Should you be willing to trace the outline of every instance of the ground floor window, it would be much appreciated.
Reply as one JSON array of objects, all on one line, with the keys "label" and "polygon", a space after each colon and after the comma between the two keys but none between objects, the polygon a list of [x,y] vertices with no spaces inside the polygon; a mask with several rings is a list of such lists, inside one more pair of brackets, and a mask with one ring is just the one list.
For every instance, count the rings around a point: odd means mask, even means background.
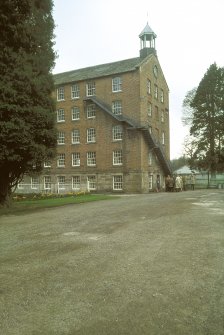
[{"label": "ground floor window", "polygon": [[49,176],[45,176],[44,179],[44,189],[46,190],[50,190],[51,188],[51,177]]},{"label": "ground floor window", "polygon": [[65,176],[58,176],[58,190],[64,190],[65,188]]},{"label": "ground floor window", "polygon": [[88,176],[87,179],[87,186],[88,190],[96,190],[96,177],[94,176]]},{"label": "ground floor window", "polygon": [[39,183],[39,181],[38,177],[31,177],[31,189],[38,189]]},{"label": "ground floor window", "polygon": [[72,179],[72,189],[76,190],[80,190],[80,185],[81,183],[80,176],[73,176]]},{"label": "ground floor window", "polygon": [[150,192],[153,188],[153,175],[151,174],[150,173],[148,177],[149,187]]},{"label": "ground floor window", "polygon": [[123,176],[121,175],[115,175],[117,176],[113,176],[113,190],[123,190]]}]

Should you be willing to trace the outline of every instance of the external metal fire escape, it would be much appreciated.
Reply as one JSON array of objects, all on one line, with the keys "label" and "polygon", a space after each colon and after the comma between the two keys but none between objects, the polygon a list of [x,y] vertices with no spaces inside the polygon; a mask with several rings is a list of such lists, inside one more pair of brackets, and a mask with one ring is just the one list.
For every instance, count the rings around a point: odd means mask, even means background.
[{"label": "external metal fire escape", "polygon": [[159,142],[155,139],[153,135],[150,133],[149,128],[145,127],[142,126],[138,124],[133,120],[126,116],[122,115],[115,115],[112,111],[110,106],[103,101],[98,98],[94,97],[87,97],[83,99],[85,100],[83,101],[90,101],[94,103],[100,108],[117,120],[121,122],[124,122],[128,124],[131,128],[128,129],[136,129],[142,131],[144,137],[149,146],[150,149],[154,150],[155,153],[163,169],[165,175],[170,175],[172,174],[172,170],[170,162],[166,157],[162,147]]}]

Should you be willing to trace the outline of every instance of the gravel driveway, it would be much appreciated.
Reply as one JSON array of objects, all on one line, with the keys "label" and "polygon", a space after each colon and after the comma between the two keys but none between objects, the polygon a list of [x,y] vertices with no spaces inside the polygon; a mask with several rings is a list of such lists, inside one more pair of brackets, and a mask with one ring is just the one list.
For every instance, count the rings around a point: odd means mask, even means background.
[{"label": "gravel driveway", "polygon": [[2,335],[77,335],[166,335],[224,335],[224,265],[224,190],[201,190],[176,193],[163,193],[143,195],[123,195],[119,199],[67,206],[19,216],[1,216],[1,271],[0,275],[1,329]]}]

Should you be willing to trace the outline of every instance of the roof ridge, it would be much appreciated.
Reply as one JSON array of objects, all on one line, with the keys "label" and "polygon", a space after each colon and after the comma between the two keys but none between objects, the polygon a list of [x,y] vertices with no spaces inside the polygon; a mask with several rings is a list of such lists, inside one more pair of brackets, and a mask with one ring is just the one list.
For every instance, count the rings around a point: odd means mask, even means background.
[{"label": "roof ridge", "polygon": [[55,73],[55,75],[53,72],[53,76],[55,76],[59,75],[72,73],[76,71],[84,70],[88,70],[89,69],[98,67],[105,66],[112,64],[120,63],[128,61],[140,59],[138,60],[141,61],[140,57],[133,57],[131,58],[125,59],[117,61],[105,63],[94,65],[89,66],[81,68],[79,68],[67,71]]}]

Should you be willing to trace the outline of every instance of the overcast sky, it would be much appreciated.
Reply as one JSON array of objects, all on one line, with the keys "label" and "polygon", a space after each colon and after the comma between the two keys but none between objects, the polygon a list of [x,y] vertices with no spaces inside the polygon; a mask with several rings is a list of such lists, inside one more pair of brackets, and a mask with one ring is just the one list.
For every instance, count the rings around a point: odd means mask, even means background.
[{"label": "overcast sky", "polygon": [[132,58],[139,56],[140,43],[138,36],[147,23],[157,35],[156,44],[157,55],[170,89],[170,123],[171,159],[181,157],[183,140],[188,131],[181,123],[182,109],[182,102],[187,92],[198,85],[210,65],[215,62],[220,66],[224,67],[224,0],[116,0],[54,0],[54,18],[56,26],[55,33],[55,49],[58,55],[55,66],[54,73],[69,71],[75,69]]}]

